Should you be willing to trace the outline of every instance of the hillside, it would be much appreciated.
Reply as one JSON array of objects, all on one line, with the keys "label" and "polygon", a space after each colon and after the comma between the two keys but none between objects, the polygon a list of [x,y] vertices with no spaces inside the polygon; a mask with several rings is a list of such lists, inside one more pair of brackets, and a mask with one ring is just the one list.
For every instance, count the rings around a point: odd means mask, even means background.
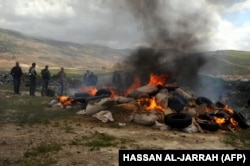
[{"label": "hillside", "polygon": [[209,52],[205,54],[204,54],[207,59],[206,63],[203,67],[200,72],[202,73],[211,75],[216,76],[228,75],[229,76],[240,76],[243,78],[250,78],[250,52],[245,51],[229,50],[222,50],[220,51]]},{"label": "hillside", "polygon": [[83,45],[75,43],[60,41],[38,37],[31,36],[18,32],[4,29],[0,29],[0,64],[1,62],[0,70],[9,70],[10,66],[14,65],[15,61],[19,61],[23,68],[29,67],[32,62],[36,62],[38,64],[38,68],[43,67],[47,64],[51,67],[57,68],[61,66],[65,66],[67,68],[87,69],[88,68],[112,68],[116,63],[120,62],[126,53],[125,51],[112,49],[104,46],[92,45]]},{"label": "hillside", "polygon": [[[83,70],[90,69],[96,71],[103,71],[107,70],[109,71],[113,70],[114,66],[118,67],[120,70],[120,65],[122,65],[125,58],[131,54],[132,49],[124,49],[122,50],[114,49],[104,46],[89,44],[79,44],[70,42],[62,41],[33,36],[10,30],[2,29],[0,27],[0,71],[8,71],[14,65],[16,61],[19,61],[25,72],[32,62],[36,62],[38,69],[42,68],[46,65],[49,65],[51,69],[56,68],[57,69],[62,66],[75,69],[82,71]],[[241,76],[245,78],[250,78],[250,52],[233,50],[222,50],[218,51],[213,51],[204,53],[200,53],[205,56],[205,64],[199,72],[206,75],[220,76],[225,75],[234,75]],[[164,50],[169,52],[170,50]]]}]

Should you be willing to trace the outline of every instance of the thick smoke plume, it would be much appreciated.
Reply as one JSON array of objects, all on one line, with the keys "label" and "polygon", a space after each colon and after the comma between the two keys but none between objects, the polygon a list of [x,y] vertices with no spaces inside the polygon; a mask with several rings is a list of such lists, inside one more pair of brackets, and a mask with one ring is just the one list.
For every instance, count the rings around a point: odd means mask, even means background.
[{"label": "thick smoke plume", "polygon": [[187,86],[195,86],[198,84],[197,77],[200,67],[205,63],[205,59],[197,52],[202,52],[203,48],[209,43],[207,36],[209,29],[210,21],[207,13],[198,8],[193,9],[191,5],[186,4],[188,7],[184,7],[180,0],[174,1],[148,0],[128,0],[126,1],[130,11],[132,12],[145,36],[145,42],[147,42],[149,46],[140,48],[133,53],[126,61],[135,68],[135,72],[146,82],[150,74],[150,73],[163,74],[168,74],[169,78],[169,81],[177,81],[177,83]]}]

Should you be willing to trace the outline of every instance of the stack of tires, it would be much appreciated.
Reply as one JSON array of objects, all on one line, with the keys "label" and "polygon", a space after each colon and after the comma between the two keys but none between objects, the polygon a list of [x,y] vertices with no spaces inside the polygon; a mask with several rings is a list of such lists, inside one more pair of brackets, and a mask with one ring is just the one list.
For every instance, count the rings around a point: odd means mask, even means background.
[{"label": "stack of tires", "polygon": [[192,117],[190,115],[183,113],[172,113],[167,115],[166,115],[164,119],[165,124],[168,125],[173,128],[184,128],[192,124]]}]

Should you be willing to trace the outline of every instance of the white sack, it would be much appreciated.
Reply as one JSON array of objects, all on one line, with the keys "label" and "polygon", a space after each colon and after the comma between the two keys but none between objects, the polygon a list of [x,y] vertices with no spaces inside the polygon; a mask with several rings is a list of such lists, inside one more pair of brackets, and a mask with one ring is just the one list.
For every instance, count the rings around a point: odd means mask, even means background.
[{"label": "white sack", "polygon": [[121,104],[125,103],[129,103],[135,101],[135,99],[127,97],[121,96],[116,96],[118,97],[114,97],[114,99],[117,103],[121,103]]},{"label": "white sack", "polygon": [[108,97],[104,98],[96,100],[89,101],[86,107],[86,115],[92,115],[101,111],[102,110],[106,109],[112,106],[113,104],[114,106],[115,101],[112,99]]},{"label": "white sack", "polygon": [[91,116],[94,117],[100,120],[104,123],[108,123],[106,122],[111,121],[113,122],[114,120],[111,112],[109,111],[101,111],[97,113]]},{"label": "white sack", "polygon": [[193,117],[192,122],[192,124],[191,124],[185,128],[182,129],[183,132],[190,133],[199,133],[197,132],[203,133],[203,131],[201,127],[199,125]]},{"label": "white sack", "polygon": [[58,99],[51,99],[53,100],[49,101],[47,105],[51,107],[59,102]]},{"label": "white sack", "polygon": [[162,131],[170,130],[172,128],[164,123],[161,123],[157,121],[155,121],[154,129],[155,128],[160,129]]},{"label": "white sack", "polygon": [[181,88],[177,88],[174,92],[174,93],[187,101],[193,98],[193,95],[189,92],[188,92]]},{"label": "white sack", "polygon": [[168,101],[169,95],[167,91],[165,91],[161,90],[160,92],[155,95],[155,100],[157,104],[164,108],[167,108],[168,106]]},{"label": "white sack", "polygon": [[154,85],[145,85],[147,86],[143,86],[136,89],[129,94],[127,95],[130,97],[134,98],[138,99],[136,98],[148,97],[148,94],[158,91],[158,88]]},{"label": "white sack", "polygon": [[137,113],[133,113],[128,119],[128,121],[140,124],[147,126],[151,126],[155,124],[155,121],[163,121],[164,115],[163,113],[151,112],[139,112]]},{"label": "white sack", "polygon": [[197,117],[198,115],[197,108],[196,107],[186,106],[185,106],[183,110],[180,112],[190,115],[192,117]]}]

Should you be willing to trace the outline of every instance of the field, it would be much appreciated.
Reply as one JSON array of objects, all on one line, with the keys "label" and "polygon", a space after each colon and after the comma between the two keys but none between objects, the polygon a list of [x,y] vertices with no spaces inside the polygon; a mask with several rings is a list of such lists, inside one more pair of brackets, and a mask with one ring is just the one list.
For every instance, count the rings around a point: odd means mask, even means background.
[{"label": "field", "polygon": [[[112,113],[115,121],[113,122],[104,123],[90,116],[75,114],[80,110],[79,106],[68,109],[59,109],[47,107],[47,103],[53,98],[47,97],[30,97],[26,88],[22,88],[22,95],[14,95],[11,86],[0,86],[0,165],[9,166],[18,165],[31,166],[36,165],[41,166],[58,165],[62,166],[71,165],[118,165],[118,154],[120,149],[149,149],[156,150],[179,149],[250,149],[249,138],[250,140],[250,130],[245,130],[239,129],[234,133],[230,131],[220,130],[216,132],[195,133],[190,134],[175,130],[164,131],[151,127],[125,121],[125,118],[131,114],[131,112],[118,105],[114,106],[109,109]],[[125,123],[125,126],[120,126],[119,123]]]}]

